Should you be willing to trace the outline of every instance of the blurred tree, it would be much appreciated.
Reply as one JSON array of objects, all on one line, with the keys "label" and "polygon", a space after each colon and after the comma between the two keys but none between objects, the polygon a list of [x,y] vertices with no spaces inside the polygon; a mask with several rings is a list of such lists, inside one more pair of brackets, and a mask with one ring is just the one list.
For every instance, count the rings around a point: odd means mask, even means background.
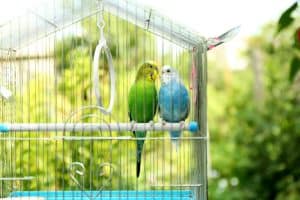
[{"label": "blurred tree", "polygon": [[[292,37],[294,50],[291,52],[293,55],[293,59],[291,60],[290,67],[290,72],[289,77],[292,82],[295,78],[297,74],[300,69],[300,29],[299,25],[298,26],[298,27],[294,29],[293,33],[294,36]],[[299,24],[299,20],[299,15],[295,14],[295,12],[300,5],[298,5],[299,3],[295,2],[292,6],[287,9],[281,16],[278,22],[278,33],[279,33],[289,28],[290,26],[294,24]]]},{"label": "blurred tree", "polygon": [[[245,56],[250,61],[254,51],[259,51],[262,67],[264,94],[265,98],[261,108],[257,107],[256,103],[252,100],[255,94],[250,88],[257,77],[250,76],[249,68],[242,72],[235,72],[232,89],[218,95],[226,99],[220,107],[220,115],[211,117],[211,131],[213,158],[213,176],[210,182],[210,196],[214,199],[289,199],[293,200],[300,199],[300,154],[298,153],[300,140],[300,112],[299,83],[296,75],[299,70],[299,49],[297,45],[299,35],[299,19],[293,17],[292,13],[296,10],[298,4],[294,3],[280,18],[278,25],[270,24],[266,25],[258,35],[249,39]],[[212,82],[211,86],[212,90],[219,84]],[[210,101],[214,104],[214,100]]]}]

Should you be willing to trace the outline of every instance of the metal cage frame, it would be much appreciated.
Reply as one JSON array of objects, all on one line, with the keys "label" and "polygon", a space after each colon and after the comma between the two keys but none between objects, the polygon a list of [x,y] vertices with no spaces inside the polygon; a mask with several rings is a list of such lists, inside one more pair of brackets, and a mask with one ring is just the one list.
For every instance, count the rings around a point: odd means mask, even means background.
[{"label": "metal cage frame", "polygon": [[[196,108],[193,119],[197,125],[186,124],[183,128],[176,123],[163,126],[159,123],[153,124],[136,124],[134,128],[132,125],[127,123],[111,125],[116,130],[184,130],[195,131],[194,137],[198,137],[202,138],[200,146],[199,141],[195,140],[194,145],[194,155],[197,161],[194,174],[195,182],[201,183],[201,187],[195,187],[194,193],[196,199],[207,199],[208,192],[207,175],[207,82],[207,52],[208,40],[201,36],[196,32],[176,23],[155,11],[142,5],[139,5],[130,1],[110,0],[103,0],[104,10],[107,12],[129,21],[131,23],[154,34],[178,44],[184,48],[195,52],[195,61],[197,78],[196,82],[197,86],[197,95],[195,103]],[[87,17],[99,12],[99,8],[95,6],[94,1],[90,0],[86,2],[86,6],[80,5],[80,10],[72,10],[72,17],[68,17],[68,15],[54,16],[50,13],[47,19],[38,13],[30,13],[36,16],[40,16],[41,22],[25,29],[22,24],[21,17],[0,27],[1,35],[1,49],[9,51],[15,51],[33,42],[31,35],[39,36],[41,38],[51,34]],[[0,124],[0,132],[19,131],[28,131],[32,130],[36,131],[55,130],[61,131],[68,130],[81,130],[89,127],[94,130],[108,130],[107,124],[82,124],[78,126],[78,124],[65,124]],[[21,35],[16,36],[18,40],[12,40],[10,33],[1,30],[13,30],[11,29],[22,30]],[[22,193],[13,193],[12,197],[22,196]],[[199,129],[196,128],[198,123]]]}]

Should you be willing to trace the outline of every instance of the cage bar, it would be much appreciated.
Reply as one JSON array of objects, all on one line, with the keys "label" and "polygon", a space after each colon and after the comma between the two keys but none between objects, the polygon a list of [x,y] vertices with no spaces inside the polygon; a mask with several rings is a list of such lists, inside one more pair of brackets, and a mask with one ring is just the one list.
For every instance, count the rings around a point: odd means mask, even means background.
[{"label": "cage bar", "polygon": [[192,122],[188,123],[131,123],[112,123],[108,124],[104,123],[39,123],[33,124],[35,123],[31,123],[25,124],[27,123],[4,124],[0,124],[0,132],[59,132],[63,131],[80,132],[85,131],[89,132],[98,131],[186,131],[195,132],[199,130],[197,122]]},{"label": "cage bar", "polygon": [[[99,10],[95,0],[53,0],[51,1],[40,1],[39,5],[0,27],[0,47],[5,53],[14,51],[14,59],[1,58],[1,67],[9,66],[9,70],[13,76],[12,80],[3,79],[2,86],[10,90],[13,97],[10,101],[6,100],[4,90],[0,88],[0,105],[1,111],[0,136],[0,197],[18,198],[35,197],[52,200],[69,199],[81,200],[102,199],[170,199],[203,200],[207,199],[207,110],[206,87],[207,81],[206,60],[207,40],[194,31],[175,22],[152,9],[129,0],[103,0],[106,24],[104,32],[116,66],[117,92],[115,107],[111,115],[105,115],[97,109],[87,110],[91,107],[95,108],[94,95],[91,91],[92,75],[98,76],[101,87],[101,96],[107,97],[110,92],[107,86],[106,61],[100,60],[99,76],[90,70],[95,45],[93,35],[97,31],[94,19]],[[139,64],[149,58],[158,60],[162,63],[174,66],[180,74],[186,87],[193,81],[193,87],[189,92],[191,98],[189,118],[183,123],[153,122],[145,123],[127,122],[130,120],[126,108],[129,86],[134,80],[133,74],[137,72]],[[145,140],[142,162],[142,174],[140,178],[135,177],[136,145],[137,140]],[[180,148],[175,148],[169,135],[169,131],[183,131],[181,137],[175,140],[180,141]],[[135,138],[133,131],[147,131],[147,138]],[[27,45],[36,44],[35,49],[38,53],[32,58]],[[108,163],[114,167],[102,169],[102,163]],[[189,79],[189,73],[194,70],[196,76]],[[31,180],[19,180],[23,177],[35,177]],[[40,55],[44,56],[42,61],[32,59],[40,59]],[[72,49],[67,52],[64,47]],[[158,121],[156,116],[152,121]]]},{"label": "cage bar", "polygon": [[[17,50],[31,43],[38,38],[42,38],[54,33],[90,16],[94,15],[100,11],[95,0],[90,0],[80,1],[71,8],[69,9],[64,6],[64,10],[59,10],[59,7],[54,7],[54,5],[63,5],[65,0],[54,0],[55,3],[44,1],[37,5],[35,9],[30,9],[24,14],[0,27],[1,37],[1,48],[9,50],[10,49]],[[205,43],[206,39],[196,32],[189,29],[178,23],[175,23],[158,12],[129,0],[103,0],[104,8],[105,11],[118,16],[152,33],[156,34],[185,48],[191,49],[198,46],[201,43]],[[28,21],[34,21],[35,23],[28,25]],[[50,9],[42,9],[46,7]],[[11,34],[12,31],[16,34]],[[52,11],[56,8],[55,12]]]},{"label": "cage bar", "polygon": [[0,181],[29,181],[34,179],[34,177],[30,176],[26,177],[0,177]]}]

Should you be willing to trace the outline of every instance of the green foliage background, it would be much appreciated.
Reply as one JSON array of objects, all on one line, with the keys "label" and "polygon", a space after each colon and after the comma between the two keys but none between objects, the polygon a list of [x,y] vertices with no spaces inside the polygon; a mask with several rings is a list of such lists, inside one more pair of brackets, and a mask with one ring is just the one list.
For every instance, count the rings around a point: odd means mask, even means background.
[{"label": "green foliage background", "polygon": [[[300,174],[299,167],[300,155],[298,149],[300,138],[300,122],[299,75],[298,70],[292,69],[300,67],[299,63],[293,64],[293,60],[299,59],[299,46],[300,42],[295,36],[299,30],[299,18],[291,16],[291,8],[297,9],[297,2],[283,14],[277,25],[273,23],[265,25],[259,33],[248,40],[247,50],[243,54],[249,62],[248,69],[232,73],[230,81],[217,84],[212,82],[209,92],[210,102],[209,120],[210,126],[212,164],[213,168],[212,177],[209,182],[209,194],[212,199],[284,199],[295,200],[300,198]],[[252,69],[251,57],[254,51],[259,52],[263,80],[263,84],[258,86],[265,92],[258,103],[255,99],[255,90],[252,86],[257,84]],[[209,72],[211,81],[215,73],[227,75],[224,69]],[[222,99],[223,105],[214,106],[214,99]]]},{"label": "green foliage background", "polygon": [[[244,58],[249,61],[249,67],[240,71],[231,71],[221,60],[209,59],[208,70],[208,119],[210,135],[209,199],[288,199],[295,200],[300,198],[300,155],[299,151],[300,137],[300,105],[299,50],[300,42],[297,37],[299,29],[299,19],[290,14],[298,7],[296,3],[280,16],[278,24],[272,23],[265,25],[259,33],[247,41],[247,49],[243,54]],[[70,179],[69,166],[71,162],[80,160],[86,167],[86,171],[90,172],[99,170],[96,163],[111,162],[123,166],[114,170],[107,168],[102,169],[104,176],[96,178],[98,174],[90,174],[90,178],[80,179],[84,188],[98,189],[99,185],[106,183],[113,189],[143,189],[142,184],[152,182],[147,177],[155,177],[155,182],[171,182],[170,178],[175,177],[183,182],[192,178],[190,165],[193,161],[190,156],[192,150],[188,142],[182,142],[181,149],[178,154],[171,151],[170,141],[157,141],[149,142],[144,151],[145,159],[144,171],[152,171],[151,176],[143,174],[138,183],[134,177],[135,171],[135,159],[134,152],[135,146],[133,141],[123,141],[109,140],[102,142],[77,141],[73,142],[59,140],[53,141],[8,141],[0,140],[0,176],[15,176],[34,175],[38,178],[33,181],[18,183],[8,183],[0,182],[0,196],[5,196],[12,190],[28,190],[79,189]],[[15,100],[23,103],[13,108],[1,101],[3,112],[17,111],[14,119],[10,119],[9,115],[2,114],[0,121],[37,122],[49,122],[64,121],[80,107],[94,104],[93,94],[90,77],[92,57],[98,38],[95,18],[89,18],[80,24],[84,34],[77,36],[65,36],[63,41],[55,44],[54,52],[56,77],[42,73],[37,76],[33,73],[29,76],[34,78],[28,80]],[[159,60],[164,64],[189,65],[189,55],[181,52],[164,54],[157,52],[155,38],[130,24],[111,16],[106,16],[107,25],[106,30],[108,42],[113,56],[118,76],[117,95],[123,99],[114,106],[119,113],[110,118],[102,115],[94,109],[80,110],[68,120],[73,122],[84,121],[94,122],[127,121],[127,93],[139,64],[148,59]],[[256,80],[251,67],[252,51],[258,51],[261,58],[263,85],[264,95],[256,102],[253,86]],[[102,95],[109,96],[107,63],[105,61],[100,64],[104,67],[99,75],[104,88]],[[78,133],[78,136],[88,136],[92,135],[107,136],[129,135],[130,133],[114,133]],[[185,84],[189,85],[187,68],[180,68]],[[22,133],[20,137],[29,138],[40,137],[39,133]],[[48,133],[41,137],[62,136],[55,133]],[[109,180],[110,175],[122,178]],[[62,133],[67,137],[75,133]],[[88,114],[94,117],[82,118]],[[1,135],[2,140],[7,136]],[[155,161],[156,166],[151,165]]]}]

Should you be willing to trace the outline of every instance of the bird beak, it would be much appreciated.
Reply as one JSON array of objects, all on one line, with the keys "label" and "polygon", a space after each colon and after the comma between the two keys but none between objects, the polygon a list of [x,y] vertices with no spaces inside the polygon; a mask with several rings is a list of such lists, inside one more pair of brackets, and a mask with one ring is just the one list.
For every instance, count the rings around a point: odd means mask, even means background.
[{"label": "bird beak", "polygon": [[157,64],[153,73],[153,76],[154,80],[155,80],[160,77],[159,72]]},{"label": "bird beak", "polygon": [[155,72],[154,70],[153,77],[155,81],[159,76],[158,70],[156,70]]},{"label": "bird beak", "polygon": [[156,69],[156,74],[157,78],[160,78],[160,74],[158,69]]},{"label": "bird beak", "polygon": [[158,73],[158,78],[161,79],[161,75],[159,74]]}]

